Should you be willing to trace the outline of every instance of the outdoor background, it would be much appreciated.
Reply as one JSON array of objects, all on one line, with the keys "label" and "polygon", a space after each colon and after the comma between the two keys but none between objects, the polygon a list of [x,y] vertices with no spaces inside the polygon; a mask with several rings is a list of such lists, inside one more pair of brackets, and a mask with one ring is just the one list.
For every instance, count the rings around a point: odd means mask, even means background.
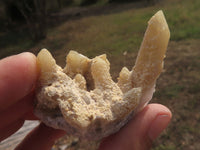
[{"label": "outdoor background", "polygon": [[[59,65],[64,66],[65,62],[65,58],[69,50],[75,50],[91,58],[100,54],[106,53],[111,64],[111,73],[115,81],[121,68],[125,66],[130,69],[134,64],[148,21],[158,10],[163,10],[171,32],[171,38],[169,44],[165,61],[165,68],[157,83],[156,91],[151,103],[160,103],[169,107],[173,114],[172,122],[165,131],[155,142],[152,150],[200,150],[200,53],[200,0],[131,0],[127,1],[121,0],[29,0],[0,0],[0,58],[27,51],[37,54],[41,48],[47,48],[55,57]],[[63,139],[57,142],[53,149],[61,149],[60,145],[67,143],[68,150],[78,150],[80,146],[77,139]]]}]

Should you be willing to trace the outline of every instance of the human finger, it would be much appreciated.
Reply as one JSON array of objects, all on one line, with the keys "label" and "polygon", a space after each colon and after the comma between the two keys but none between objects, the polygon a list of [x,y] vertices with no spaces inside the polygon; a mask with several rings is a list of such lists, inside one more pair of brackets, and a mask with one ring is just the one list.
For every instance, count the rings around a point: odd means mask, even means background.
[{"label": "human finger", "polygon": [[1,130],[5,128],[7,125],[12,123],[21,118],[22,119],[23,119],[25,114],[30,111],[33,110],[33,93],[30,93],[30,94],[26,96],[21,100],[17,102],[3,111],[1,111],[0,116],[1,120],[0,129],[0,133],[1,135]]},{"label": "human finger", "polygon": [[4,110],[11,105],[15,103],[29,93],[33,87],[36,81],[37,77],[37,70],[36,59],[34,55],[30,53],[26,52],[27,53],[22,53],[18,55],[11,56],[0,60],[0,93],[1,97],[0,98],[0,111]]},{"label": "human finger", "polygon": [[24,120],[39,120],[39,118],[34,115],[34,111],[32,109],[23,116]]},{"label": "human finger", "polygon": [[55,141],[56,140],[62,136],[64,136],[66,133],[64,131],[56,129],[54,129],[45,125],[42,123],[38,126],[26,136],[24,140],[14,149],[17,150],[27,150],[27,149],[31,150],[35,150],[39,149],[44,150],[50,150],[53,145]]},{"label": "human finger", "polygon": [[24,120],[22,119],[21,119],[17,120],[17,121],[7,125],[7,126],[1,129],[0,130],[0,141],[1,141],[5,139],[14,133],[19,129],[21,128],[24,123]]},{"label": "human finger", "polygon": [[171,119],[172,115],[169,109],[162,105],[158,104],[149,104],[140,112],[123,128],[117,133],[105,139],[101,144],[99,150],[147,150],[151,148],[152,141],[166,128]]}]

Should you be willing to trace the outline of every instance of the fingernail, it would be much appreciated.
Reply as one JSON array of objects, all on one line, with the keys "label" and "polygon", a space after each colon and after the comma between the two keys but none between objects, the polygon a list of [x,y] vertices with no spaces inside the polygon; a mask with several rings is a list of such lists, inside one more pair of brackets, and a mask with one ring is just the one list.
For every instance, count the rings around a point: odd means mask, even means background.
[{"label": "fingernail", "polygon": [[171,119],[171,116],[167,115],[158,115],[153,121],[150,126],[150,127],[148,131],[148,135],[149,137],[152,141],[156,139],[160,134],[167,126],[169,123]]}]

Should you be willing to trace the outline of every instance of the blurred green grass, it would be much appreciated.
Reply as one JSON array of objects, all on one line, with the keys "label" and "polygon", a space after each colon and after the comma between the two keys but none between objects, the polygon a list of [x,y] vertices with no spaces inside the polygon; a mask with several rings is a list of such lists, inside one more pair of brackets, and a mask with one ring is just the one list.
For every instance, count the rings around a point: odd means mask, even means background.
[{"label": "blurred green grass", "polygon": [[171,30],[171,40],[182,40],[190,38],[200,38],[200,27],[199,29],[200,23],[200,12],[198,8],[200,5],[200,1],[196,0],[186,1],[188,0],[181,0],[183,1],[178,1],[173,3],[169,5],[164,9],[166,13],[167,19],[168,22]]},{"label": "blurred green grass", "polygon": [[188,0],[176,0],[174,1],[170,0],[154,6],[142,7],[137,9],[133,8],[133,9],[122,10],[121,12],[95,16],[83,17],[82,19],[70,21],[65,22],[58,26],[54,28],[50,28],[47,35],[47,39],[41,42],[37,43],[33,43],[26,32],[4,32],[0,34],[0,54],[1,58],[11,54],[23,51],[28,50],[33,47],[40,47],[41,43],[45,44],[44,47],[47,46],[53,50],[68,49],[81,50],[85,54],[93,56],[97,53],[105,52],[109,54],[114,54],[118,55],[125,51],[132,52],[137,51],[139,47],[146,28],[147,26],[147,22],[153,14],[159,10],[163,10],[170,28],[171,32],[171,39],[176,41],[180,40],[200,38],[200,18],[198,6],[200,6],[200,1],[196,0],[186,1]]}]

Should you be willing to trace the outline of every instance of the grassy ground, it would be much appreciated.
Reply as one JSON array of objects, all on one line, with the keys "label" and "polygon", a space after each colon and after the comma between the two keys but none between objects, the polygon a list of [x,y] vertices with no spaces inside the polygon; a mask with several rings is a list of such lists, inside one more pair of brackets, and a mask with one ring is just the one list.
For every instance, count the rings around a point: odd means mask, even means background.
[{"label": "grassy ground", "polygon": [[[169,44],[165,65],[165,71],[158,80],[157,89],[152,102],[157,102],[167,106],[173,111],[173,118],[171,124],[165,132],[154,144],[153,150],[197,150],[200,146],[199,142],[200,138],[200,116],[199,112],[200,108],[200,53],[199,49],[200,45],[200,12],[198,8],[200,5],[200,1],[196,0],[163,0],[155,6],[145,6],[138,3],[133,3],[110,6],[110,10],[106,7],[102,6],[102,12],[98,14],[92,9],[89,16],[83,16],[78,19],[69,20],[56,27],[49,29],[48,34],[46,39],[38,43],[34,43],[27,37],[27,33],[23,31],[13,30],[12,32],[0,31],[0,58],[27,50],[36,53],[43,47],[48,48],[57,59],[57,63],[64,66],[66,53],[71,49],[76,50],[90,57],[96,56],[98,54],[106,53],[111,63],[111,71],[113,78],[117,77],[118,73],[122,66],[126,66],[130,69],[133,64],[149,19],[155,12],[161,9],[164,11],[167,20],[171,31],[171,40]],[[127,51],[127,55],[122,54]]]},{"label": "grassy ground", "polygon": [[200,57],[199,46],[200,48],[199,40],[186,40],[188,41],[171,42],[168,49],[167,57],[165,63],[165,71],[158,81],[157,90],[152,101],[152,102],[156,102],[161,103],[167,106],[172,110],[173,114],[173,118],[171,123],[166,131],[156,142],[154,146],[154,150],[199,150],[200,131],[199,133],[200,126],[199,122],[200,120],[200,116],[199,112],[200,106],[200,71]]},{"label": "grassy ground", "polygon": [[[188,0],[179,0],[171,1],[173,0],[166,1],[162,0],[161,3],[155,6],[147,7],[143,6],[143,7],[136,8],[135,3],[126,4],[122,4],[119,6],[115,6],[119,9],[117,13],[112,13],[115,8],[111,6],[112,10],[108,11],[108,14],[103,15],[99,15],[92,12],[91,13],[91,17],[84,17],[81,19],[66,22],[55,28],[49,30],[48,34],[46,39],[40,43],[34,43],[30,39],[27,35],[23,28],[21,30],[15,29],[11,31],[7,32],[1,31],[0,36],[0,58],[4,57],[11,54],[30,49],[35,44],[35,48],[46,47],[53,51],[61,50],[65,49],[66,50],[73,49],[78,50],[90,56],[96,55],[96,53],[100,53],[105,52],[109,54],[121,54],[123,51],[134,52],[138,49],[144,33],[148,20],[157,10],[162,9],[164,12],[168,21],[171,31],[171,40],[182,40],[190,38],[200,38],[200,18],[198,6],[200,5],[200,1],[196,0],[186,1]],[[101,6],[103,12],[104,7]],[[96,15],[92,16],[93,13]]]}]

